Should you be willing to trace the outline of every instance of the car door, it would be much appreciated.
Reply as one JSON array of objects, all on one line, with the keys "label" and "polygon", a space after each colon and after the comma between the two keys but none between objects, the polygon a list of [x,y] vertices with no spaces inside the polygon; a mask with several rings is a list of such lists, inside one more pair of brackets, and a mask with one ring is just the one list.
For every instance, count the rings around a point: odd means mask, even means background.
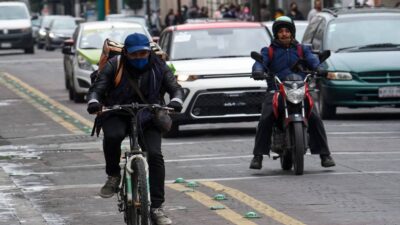
[{"label": "car door", "polygon": [[169,56],[170,52],[170,48],[171,49],[170,45],[171,35],[172,37],[172,32],[170,31],[166,31],[162,33],[160,37],[159,44],[163,51],[166,52]]}]

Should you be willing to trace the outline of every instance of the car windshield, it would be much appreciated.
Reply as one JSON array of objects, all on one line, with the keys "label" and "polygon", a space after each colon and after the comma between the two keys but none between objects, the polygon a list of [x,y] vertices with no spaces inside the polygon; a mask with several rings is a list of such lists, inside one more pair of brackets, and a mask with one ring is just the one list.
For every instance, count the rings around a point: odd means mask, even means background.
[{"label": "car windshield", "polygon": [[303,38],[307,25],[308,24],[303,24],[299,25],[296,25],[296,41],[297,39],[300,43]]},{"label": "car windshield", "polygon": [[147,26],[145,18],[133,17],[110,17],[106,19],[109,21],[117,21],[128,22],[132,22],[140,24],[145,27]]},{"label": "car windshield", "polygon": [[355,47],[360,47],[368,45],[375,45],[385,43],[400,44],[400,29],[396,29],[400,27],[400,15],[395,17],[367,17],[338,20],[329,24],[326,36],[326,46],[323,47],[332,51]]},{"label": "car windshield", "polygon": [[139,33],[146,34],[143,28],[141,27],[129,27],[119,28],[113,27],[115,28],[90,29],[85,29],[82,33],[79,43],[79,48],[84,49],[101,49],[103,46],[105,39],[107,38],[111,40],[119,43],[123,43],[125,39],[128,35],[136,32]]},{"label": "car windshield", "polygon": [[53,21],[52,28],[54,29],[74,29],[77,25],[75,19],[57,19]]},{"label": "car windshield", "polygon": [[16,6],[0,6],[0,19],[3,20],[10,20],[25,19],[29,19],[29,15],[27,11],[24,7],[14,5]]},{"label": "car windshield", "polygon": [[179,31],[175,33],[173,40],[173,46],[171,50],[170,59],[175,60],[211,58],[234,57],[250,57],[250,51],[260,51],[261,48],[270,45],[270,38],[265,28],[261,27],[259,28],[225,28],[217,29],[199,30]]}]

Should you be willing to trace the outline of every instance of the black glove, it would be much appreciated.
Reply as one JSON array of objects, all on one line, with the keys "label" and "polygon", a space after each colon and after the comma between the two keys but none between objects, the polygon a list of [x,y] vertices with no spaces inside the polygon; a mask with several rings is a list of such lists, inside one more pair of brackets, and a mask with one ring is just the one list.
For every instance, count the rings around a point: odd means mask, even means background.
[{"label": "black glove", "polygon": [[251,78],[253,78],[255,80],[262,80],[266,79],[266,78],[263,71],[255,70],[257,71],[253,71],[252,74]]},{"label": "black glove", "polygon": [[90,114],[94,114],[101,111],[102,109],[102,104],[101,104],[97,102],[93,102],[89,104],[87,108],[88,113]]},{"label": "black glove", "polygon": [[167,107],[173,108],[175,112],[181,112],[182,108],[182,104],[176,101],[171,101],[167,106]]}]

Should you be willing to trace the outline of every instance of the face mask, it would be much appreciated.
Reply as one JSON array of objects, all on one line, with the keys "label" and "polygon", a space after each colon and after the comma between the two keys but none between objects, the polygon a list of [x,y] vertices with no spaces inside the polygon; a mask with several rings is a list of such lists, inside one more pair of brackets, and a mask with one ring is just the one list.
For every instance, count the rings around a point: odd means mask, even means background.
[{"label": "face mask", "polygon": [[128,60],[129,64],[138,69],[143,69],[148,63],[148,58],[142,58],[138,59],[130,59]]}]

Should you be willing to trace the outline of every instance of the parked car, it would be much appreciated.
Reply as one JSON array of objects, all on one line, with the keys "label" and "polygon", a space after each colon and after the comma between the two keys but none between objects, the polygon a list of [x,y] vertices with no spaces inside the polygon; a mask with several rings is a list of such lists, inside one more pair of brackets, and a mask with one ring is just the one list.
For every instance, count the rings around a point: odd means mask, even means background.
[{"label": "parked car", "polygon": [[73,18],[72,16],[64,15],[46,15],[42,17],[40,25],[38,32],[36,41],[38,49],[43,49],[45,46],[47,32],[46,29],[48,29],[50,24],[54,18],[55,19],[72,18]]},{"label": "parked car", "polygon": [[34,44],[32,32],[32,27],[30,14],[26,4],[22,2],[0,2],[0,49],[24,49],[24,53],[34,54]]},{"label": "parked car", "polygon": [[141,24],[142,26],[146,28],[146,29],[150,34],[149,22],[146,17],[142,16],[132,16],[134,15],[129,16],[124,14],[110,14],[106,16],[105,20],[108,21],[115,21],[128,22],[132,22]]},{"label": "parked car", "polygon": [[266,90],[266,82],[251,80],[251,70],[254,60],[250,58],[250,51],[257,51],[270,44],[271,37],[267,30],[261,23],[239,22],[207,22],[201,23],[186,24],[168,27],[161,33],[159,43],[161,47],[169,56],[168,63],[174,71],[178,81],[184,89],[183,112],[172,115],[173,123],[171,131],[164,136],[171,137],[178,135],[180,125],[186,124],[207,123],[238,122],[258,120]]},{"label": "parked car", "polygon": [[[296,27],[296,40],[300,42],[302,41],[304,34],[305,31],[308,24],[308,21],[304,20],[295,20],[294,23]],[[272,26],[274,21],[265,21],[267,22],[262,22],[269,30],[272,36]]]},{"label": "parked car", "polygon": [[322,65],[328,72],[328,76],[319,80],[316,86],[320,89],[319,96],[319,108],[322,119],[334,118],[338,106],[351,107],[400,106],[400,28],[400,9],[369,8],[359,9],[324,10],[313,18],[305,32],[303,43],[311,45],[314,51],[331,50],[331,57]]},{"label": "parked car", "polygon": [[34,42],[36,42],[39,30],[42,17],[37,15],[35,15],[32,19],[31,21],[32,25],[32,35]]},{"label": "parked car", "polygon": [[47,28],[45,28],[46,32],[45,39],[45,49],[48,50],[53,50],[56,48],[61,48],[65,40],[72,38],[72,35],[74,31],[77,26],[77,22],[76,18],[70,17],[59,17],[61,18],[54,19],[52,20]]},{"label": "parked car", "polygon": [[74,33],[72,39],[66,41],[63,48],[64,60],[65,84],[66,87],[69,91],[69,99],[78,102],[83,102],[86,94],[90,85],[90,74],[98,68],[97,66],[105,39],[108,38],[114,41],[122,43],[128,35],[136,32],[146,34],[151,40],[151,36],[145,28],[139,24],[135,23],[100,21],[98,22],[88,22],[79,24]]}]

